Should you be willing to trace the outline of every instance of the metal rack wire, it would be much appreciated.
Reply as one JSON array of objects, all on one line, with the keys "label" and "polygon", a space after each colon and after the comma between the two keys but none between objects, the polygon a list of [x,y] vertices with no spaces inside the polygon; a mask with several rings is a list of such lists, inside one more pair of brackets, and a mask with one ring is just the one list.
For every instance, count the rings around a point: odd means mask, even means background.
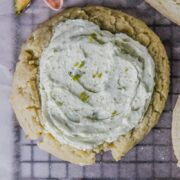
[{"label": "metal rack wire", "polygon": [[[16,155],[15,159],[16,167],[15,175],[16,179],[54,179],[99,178],[114,178],[137,179],[147,178],[151,179],[160,178],[180,178],[180,170],[176,166],[176,160],[173,154],[171,140],[171,128],[172,110],[177,96],[180,92],[180,28],[164,18],[150,7],[140,0],[134,1],[132,6],[132,0],[129,0],[129,6],[125,5],[122,0],[118,1],[118,6],[115,0],[111,2],[103,0],[99,4],[111,6],[118,8],[143,20],[159,35],[165,46],[169,57],[171,70],[171,86],[169,96],[166,107],[161,117],[160,122],[142,142],[135,147],[119,162],[115,162],[112,158],[109,152],[97,156],[97,160],[95,165],[83,167],[78,166],[59,160],[45,152],[42,151],[37,148],[35,143],[26,139],[19,125],[15,124],[15,137]],[[16,25],[16,56],[17,58],[20,46],[27,36],[37,24],[43,20],[38,18],[37,14],[39,10],[44,11],[45,16],[45,20],[52,15],[50,11],[43,6],[35,4],[26,14],[15,19]],[[84,1],[84,5],[90,1]]]}]

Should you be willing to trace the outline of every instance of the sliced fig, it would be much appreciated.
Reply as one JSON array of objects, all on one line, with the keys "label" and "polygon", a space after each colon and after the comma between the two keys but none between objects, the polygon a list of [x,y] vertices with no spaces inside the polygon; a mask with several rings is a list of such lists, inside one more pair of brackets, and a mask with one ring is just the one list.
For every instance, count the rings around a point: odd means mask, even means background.
[{"label": "sliced fig", "polygon": [[47,6],[56,11],[60,9],[61,8],[63,4],[63,0],[44,0],[44,2],[45,2]]}]

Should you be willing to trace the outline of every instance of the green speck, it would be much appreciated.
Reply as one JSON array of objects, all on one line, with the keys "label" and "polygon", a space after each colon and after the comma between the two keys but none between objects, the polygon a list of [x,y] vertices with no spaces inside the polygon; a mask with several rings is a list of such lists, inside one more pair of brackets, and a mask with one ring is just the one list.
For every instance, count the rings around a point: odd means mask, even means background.
[{"label": "green speck", "polygon": [[98,73],[97,77],[100,79],[102,77],[102,73]]},{"label": "green speck", "polygon": [[78,68],[82,68],[85,64],[85,61],[80,61],[82,62],[76,62],[73,66]]},{"label": "green speck", "polygon": [[126,66],[125,70],[126,74],[128,72],[128,68]]},{"label": "green speck", "polygon": [[132,111],[137,111],[141,108],[137,107],[136,108],[132,108]]},{"label": "green speck", "polygon": [[113,111],[111,115],[112,115],[113,118],[115,116],[119,113],[116,111],[117,110]]},{"label": "green speck", "polygon": [[58,49],[54,48],[56,49],[53,49],[54,53],[58,52]]},{"label": "green speck", "polygon": [[58,106],[63,106],[64,102],[57,102]]},{"label": "green speck", "polygon": [[75,74],[77,75],[72,76],[72,78],[74,81],[78,81],[80,79],[81,75],[79,74]]},{"label": "green speck", "polygon": [[88,119],[93,120],[93,121],[98,120],[98,116],[97,112],[93,112],[92,115],[93,116],[87,116]]},{"label": "green speck", "polygon": [[85,61],[81,61],[81,62],[78,67],[81,68],[85,65]]},{"label": "green speck", "polygon": [[125,86],[121,86],[117,88],[120,90],[126,90],[126,87]]},{"label": "green speck", "polygon": [[94,79],[96,76],[95,72],[92,76]]},{"label": "green speck", "polygon": [[129,42],[129,39],[125,38],[122,40],[125,42]]},{"label": "green speck", "polygon": [[99,73],[95,73],[91,76],[94,78],[96,78],[96,77],[100,79],[102,78],[102,73],[101,72]]},{"label": "green speck", "polygon": [[77,62],[72,66],[77,67],[79,64],[79,62]]},{"label": "green speck", "polygon": [[96,40],[97,36],[97,34],[95,33],[93,33],[89,36],[93,39]]},{"label": "green speck", "polygon": [[116,40],[115,43],[116,46],[119,47],[120,52],[124,54],[129,54],[134,57],[137,57],[138,56],[136,52],[129,44]]},{"label": "green speck", "polygon": [[96,40],[97,36],[96,33],[92,33],[88,38],[90,43],[92,43]]},{"label": "green speck", "polygon": [[89,97],[86,92],[81,92],[80,94],[80,98],[83,102],[87,102],[89,98]]},{"label": "green speck", "polygon": [[90,43],[92,43],[96,41],[97,42],[100,44],[104,44],[106,43],[102,40],[97,38],[97,34],[96,33],[92,33],[88,38]]}]

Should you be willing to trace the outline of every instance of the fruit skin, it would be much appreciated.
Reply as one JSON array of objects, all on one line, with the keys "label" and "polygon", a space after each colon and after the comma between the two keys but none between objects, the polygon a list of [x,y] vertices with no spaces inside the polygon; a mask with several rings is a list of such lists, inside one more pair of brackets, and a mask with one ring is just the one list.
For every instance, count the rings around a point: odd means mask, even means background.
[{"label": "fruit skin", "polygon": [[21,13],[22,11],[28,7],[31,1],[32,0],[15,0],[15,9],[16,15],[22,14]]}]

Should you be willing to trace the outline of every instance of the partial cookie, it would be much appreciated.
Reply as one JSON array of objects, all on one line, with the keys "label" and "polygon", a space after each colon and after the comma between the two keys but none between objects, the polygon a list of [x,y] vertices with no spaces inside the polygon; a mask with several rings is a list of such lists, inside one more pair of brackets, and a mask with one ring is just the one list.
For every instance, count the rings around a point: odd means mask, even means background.
[{"label": "partial cookie", "polygon": [[[31,36],[23,46],[21,52],[14,76],[13,87],[11,97],[11,101],[18,120],[24,130],[26,135],[31,139],[36,139],[41,136],[43,142],[39,142],[39,147],[53,154],[58,157],[71,162],[82,165],[91,164],[95,162],[95,156],[97,152],[111,150],[115,160],[119,160],[136,144],[143,139],[156,124],[165,105],[169,89],[169,68],[168,59],[164,48],[158,36],[141,21],[123,12],[102,7],[94,6],[90,6],[82,8],[73,8],[65,10],[39,26],[37,30],[33,32]],[[54,27],[59,23],[68,19],[85,19],[91,21],[100,26],[101,29],[111,31],[112,33],[123,32],[147,47],[150,54],[153,57],[155,65],[155,87],[151,102],[142,122],[135,128],[125,135],[120,136],[117,140],[111,143],[106,143],[92,150],[84,151],[62,144],[55,139],[54,137],[44,130],[44,123],[41,114],[41,105],[39,93],[39,84],[38,73],[39,59],[44,48],[48,45],[51,38]]]},{"label": "partial cookie", "polygon": [[180,97],[179,95],[175,106],[175,107],[173,111],[173,115],[172,128],[172,141],[174,152],[178,161],[177,164],[178,167],[180,167]]},{"label": "partial cookie", "polygon": [[144,0],[148,3],[163,15],[175,23],[179,25],[180,25],[180,0]]}]

